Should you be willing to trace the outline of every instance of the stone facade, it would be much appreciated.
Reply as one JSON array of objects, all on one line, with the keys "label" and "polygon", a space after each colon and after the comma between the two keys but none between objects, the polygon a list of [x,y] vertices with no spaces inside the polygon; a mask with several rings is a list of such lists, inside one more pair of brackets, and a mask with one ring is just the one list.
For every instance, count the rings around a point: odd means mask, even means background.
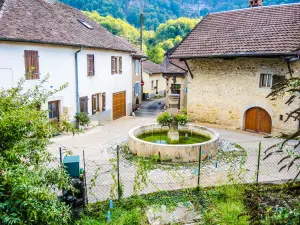
[{"label": "stone facade", "polygon": [[[238,58],[225,60],[221,59],[197,59],[188,61],[195,79],[190,79],[188,99],[188,110],[192,118],[197,121],[226,125],[238,129],[244,129],[245,125],[245,112],[252,107],[259,107],[265,109],[269,114],[272,120],[272,134],[282,133],[289,134],[298,129],[299,123],[292,120],[284,122],[287,117],[287,113],[291,111],[296,106],[295,102],[291,107],[284,104],[289,96],[285,96],[273,101],[266,97],[270,92],[270,88],[260,88],[260,77],[262,73],[278,75],[288,75],[288,68],[286,63],[280,58]],[[300,61],[291,62],[291,68],[295,71],[294,76],[300,76]],[[283,116],[283,120],[279,119]]]}]

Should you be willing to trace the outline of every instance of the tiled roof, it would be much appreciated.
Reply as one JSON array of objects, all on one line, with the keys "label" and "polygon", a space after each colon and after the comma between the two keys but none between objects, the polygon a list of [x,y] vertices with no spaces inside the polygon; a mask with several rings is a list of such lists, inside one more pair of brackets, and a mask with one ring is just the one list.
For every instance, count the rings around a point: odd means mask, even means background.
[{"label": "tiled roof", "polygon": [[[90,19],[80,11],[76,9],[59,2],[51,3],[47,3],[46,0],[5,0],[0,11],[0,40],[19,41],[23,42],[44,43],[61,45],[78,46],[125,51],[130,52],[136,52],[134,50],[100,25]],[[92,26],[93,30],[88,28],[78,21],[79,19],[83,20]]]},{"label": "tiled roof", "polygon": [[183,61],[181,61],[178,59],[167,59],[167,57],[165,57],[161,65],[162,65],[163,69],[163,73],[166,74],[180,74],[185,75],[187,73],[188,69]]},{"label": "tiled roof", "polygon": [[163,67],[161,65],[153,63],[154,62],[148,61],[144,61],[143,64],[143,70],[149,73],[154,74],[158,74],[163,72]]},{"label": "tiled roof", "polygon": [[256,7],[240,10],[235,10],[217,13],[208,14],[175,49],[171,53],[172,58],[216,57],[221,56],[228,56],[267,55],[282,55],[294,53],[300,49],[300,3],[283,5],[262,7]]}]

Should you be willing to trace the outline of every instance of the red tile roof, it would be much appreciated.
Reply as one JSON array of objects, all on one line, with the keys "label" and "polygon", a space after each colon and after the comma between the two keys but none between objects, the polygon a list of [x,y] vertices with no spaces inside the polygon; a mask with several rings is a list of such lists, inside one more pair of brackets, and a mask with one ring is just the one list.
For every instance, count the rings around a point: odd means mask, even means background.
[{"label": "red tile roof", "polygon": [[263,7],[259,7],[208,14],[175,49],[171,52],[171,58],[187,58],[208,57],[231,56],[266,55],[282,55],[295,53],[300,47],[300,3]]},{"label": "red tile roof", "polygon": [[[0,40],[11,41],[16,41],[38,43],[43,43],[61,45],[78,46],[125,51],[130,52],[137,52],[103,27],[90,19],[80,11],[76,9],[59,2],[52,3],[48,3],[44,0],[0,0],[0,4],[4,2],[0,10]],[[82,19],[93,27],[93,29],[88,28],[78,21]]]},{"label": "red tile roof", "polygon": [[153,62],[146,60],[148,61],[144,61],[143,64],[143,69],[144,71],[149,73],[152,74],[158,74],[163,72],[163,67],[161,65],[153,63]]},{"label": "red tile roof", "polygon": [[188,68],[187,68],[185,63],[184,62],[179,60],[180,59],[167,59],[167,57],[165,57],[161,65],[162,65],[163,69],[163,73],[166,74],[175,74],[184,75],[188,72]]}]

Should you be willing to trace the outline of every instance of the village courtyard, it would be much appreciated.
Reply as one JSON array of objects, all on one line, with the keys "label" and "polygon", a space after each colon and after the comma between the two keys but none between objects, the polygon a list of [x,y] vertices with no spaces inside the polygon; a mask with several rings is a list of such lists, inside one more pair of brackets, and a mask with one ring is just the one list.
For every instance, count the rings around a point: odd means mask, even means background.
[{"label": "village courtyard", "polygon": [[[109,156],[104,152],[102,150],[114,144],[120,143],[127,139],[129,130],[135,127],[147,124],[152,124],[156,122],[156,118],[163,109],[163,104],[158,104],[165,101],[163,99],[159,99],[148,102],[144,102],[141,107],[136,113],[136,116],[129,116],[101,125],[90,128],[81,133],[74,136],[70,135],[64,135],[56,137],[52,139],[52,144],[48,150],[56,156],[59,156],[59,146],[69,150],[74,154],[82,154],[82,150],[85,150],[85,157],[95,160],[103,161],[107,160]],[[199,125],[203,125],[212,128],[220,134],[220,139],[226,140],[240,145],[246,149],[253,149],[258,148],[258,144],[261,142],[264,148],[268,147],[274,144],[282,142],[282,139],[274,137],[266,137],[266,135],[231,129],[223,125],[208,124],[198,123]]]},{"label": "village courtyard", "polygon": [[[116,151],[117,145],[124,145],[128,140],[128,132],[133,128],[143,125],[152,124],[156,122],[156,118],[164,109],[164,98],[144,102],[138,111],[136,111],[135,116],[129,116],[98,126],[87,129],[82,133],[74,136],[70,135],[64,135],[53,138],[49,151],[56,157],[58,162],[60,147],[63,151],[64,155],[68,154],[79,155],[81,160],[80,165],[85,168],[89,190],[88,194],[90,202],[101,201],[110,197],[111,189],[114,183],[111,175],[114,171],[111,160],[117,160]],[[219,154],[230,152],[238,152],[245,151],[245,163],[243,166],[244,172],[242,180],[238,172],[234,175],[234,179],[247,183],[251,183],[255,181],[257,171],[259,142],[262,146],[261,150],[259,182],[282,182],[293,178],[296,173],[293,168],[289,171],[283,171],[279,172],[281,165],[277,165],[278,160],[280,160],[281,154],[275,155],[263,161],[265,155],[264,150],[273,145],[282,142],[284,139],[254,133],[231,129],[225,126],[198,123],[201,125],[212,128],[220,134]],[[152,193],[161,190],[173,190],[194,187],[197,183],[197,178],[195,170],[199,164],[180,164],[179,169],[171,166],[169,171],[164,168],[157,168],[151,171],[148,178],[152,181],[140,194]],[[235,157],[230,162],[219,159],[217,168],[214,160],[209,164],[206,159],[201,167],[201,186],[214,186],[227,183],[229,175],[232,170],[240,171],[239,167],[241,158]],[[119,164],[121,178],[124,183],[124,196],[128,197],[134,194],[133,187],[134,178],[138,168],[125,158],[121,156],[120,165]],[[85,162],[83,162],[83,149],[85,156]],[[163,162],[162,167],[166,166]],[[292,144],[293,140],[288,143]]]}]

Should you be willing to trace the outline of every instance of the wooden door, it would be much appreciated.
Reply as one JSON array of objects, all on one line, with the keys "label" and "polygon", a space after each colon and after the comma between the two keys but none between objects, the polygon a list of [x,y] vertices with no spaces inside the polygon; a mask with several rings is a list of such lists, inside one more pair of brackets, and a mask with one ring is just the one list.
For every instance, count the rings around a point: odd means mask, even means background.
[{"label": "wooden door", "polygon": [[119,119],[120,118],[126,115],[126,92],[118,92],[113,94],[113,120]]},{"label": "wooden door", "polygon": [[259,132],[266,133],[271,133],[272,122],[271,118],[268,113],[268,112],[261,108],[259,108]]},{"label": "wooden door", "polygon": [[264,133],[271,133],[272,122],[270,117],[266,110],[263,109],[258,107],[255,107],[250,109],[246,112],[245,123],[245,130],[247,130]]}]

